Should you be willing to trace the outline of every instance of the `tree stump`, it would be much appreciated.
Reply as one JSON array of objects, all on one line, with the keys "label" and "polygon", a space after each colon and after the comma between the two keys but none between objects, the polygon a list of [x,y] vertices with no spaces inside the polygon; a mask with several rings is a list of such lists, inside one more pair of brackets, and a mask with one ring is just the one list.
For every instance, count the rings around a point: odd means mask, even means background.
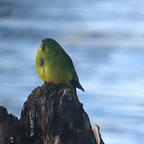
[{"label": "tree stump", "polygon": [[0,144],[21,144],[21,139],[23,134],[23,130],[20,124],[20,122],[14,115],[10,114],[8,114],[6,108],[5,108],[1,106],[0,107]]},{"label": "tree stump", "polygon": [[8,115],[7,111],[4,107],[0,107],[0,144],[103,144],[99,131],[95,128],[93,133],[88,116],[84,110],[82,105],[79,101],[77,97],[70,88],[65,85],[61,84],[49,84],[45,83],[40,87],[36,88],[30,95],[27,100],[24,104],[20,120],[19,120],[14,116],[12,114]]}]

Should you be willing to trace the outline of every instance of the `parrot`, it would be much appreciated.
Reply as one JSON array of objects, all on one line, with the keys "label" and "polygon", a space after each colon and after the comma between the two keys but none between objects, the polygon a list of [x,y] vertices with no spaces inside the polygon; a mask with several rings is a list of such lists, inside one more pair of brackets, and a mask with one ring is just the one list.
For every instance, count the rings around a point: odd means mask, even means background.
[{"label": "parrot", "polygon": [[76,88],[78,88],[83,91],[85,91],[84,90],[79,81],[79,79],[73,64],[72,60],[69,56],[56,40],[55,40],[51,38],[46,38],[41,41],[41,44],[39,49],[38,49],[36,57],[36,68],[38,75],[44,82],[49,83],[56,84],[60,83],[65,84],[70,88],[76,92]]}]

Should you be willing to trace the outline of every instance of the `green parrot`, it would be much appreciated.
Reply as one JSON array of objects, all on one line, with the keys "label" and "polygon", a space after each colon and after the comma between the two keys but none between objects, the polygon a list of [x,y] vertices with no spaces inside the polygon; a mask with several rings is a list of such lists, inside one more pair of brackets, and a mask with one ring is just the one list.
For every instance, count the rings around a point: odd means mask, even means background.
[{"label": "green parrot", "polygon": [[42,40],[40,48],[38,50],[36,58],[36,67],[39,77],[44,81],[48,83],[54,83],[52,84],[62,83],[67,85],[73,90],[76,92],[76,88],[80,88],[83,92],[84,90],[79,82],[79,80],[76,72],[72,61],[71,59],[61,46],[58,43],[58,42],[50,38],[46,38]]}]

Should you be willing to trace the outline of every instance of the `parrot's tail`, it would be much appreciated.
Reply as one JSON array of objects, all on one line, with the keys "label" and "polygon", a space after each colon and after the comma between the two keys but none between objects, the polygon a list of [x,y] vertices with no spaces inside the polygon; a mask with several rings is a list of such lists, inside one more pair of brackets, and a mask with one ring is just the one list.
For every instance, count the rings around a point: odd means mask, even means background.
[{"label": "parrot's tail", "polygon": [[78,88],[83,91],[84,91],[83,87],[81,85],[78,81],[74,80],[72,80],[70,81],[72,85],[76,88]]}]

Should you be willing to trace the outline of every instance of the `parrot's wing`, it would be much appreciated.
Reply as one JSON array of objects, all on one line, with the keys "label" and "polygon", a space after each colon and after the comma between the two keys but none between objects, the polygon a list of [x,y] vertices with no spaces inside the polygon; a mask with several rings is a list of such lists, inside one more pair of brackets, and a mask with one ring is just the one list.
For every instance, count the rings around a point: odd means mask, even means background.
[{"label": "parrot's wing", "polygon": [[66,59],[66,62],[67,60],[69,64],[74,68],[73,62],[72,61],[69,55],[65,52],[63,48],[61,46],[61,50],[63,54]]},{"label": "parrot's wing", "polygon": [[63,48],[61,48],[64,60],[64,61],[69,68],[71,73],[72,73],[74,80],[79,81],[77,74],[72,61],[69,55],[65,52]]},{"label": "parrot's wing", "polygon": [[76,72],[72,61],[68,54],[65,52],[63,48],[61,48],[63,54],[65,58],[65,62],[69,63],[66,65],[69,65],[69,68],[73,76],[73,78],[70,82],[73,86],[78,88],[82,90],[83,92],[84,90],[80,83],[79,84],[79,80]]}]

